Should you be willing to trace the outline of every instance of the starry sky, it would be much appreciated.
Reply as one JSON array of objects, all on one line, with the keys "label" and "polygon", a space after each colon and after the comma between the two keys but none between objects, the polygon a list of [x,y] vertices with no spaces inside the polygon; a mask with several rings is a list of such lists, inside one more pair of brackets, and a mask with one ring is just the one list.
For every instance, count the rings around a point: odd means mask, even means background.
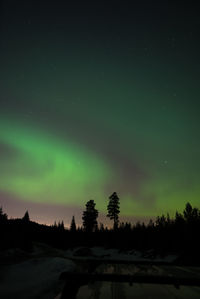
[{"label": "starry sky", "polygon": [[115,190],[120,198],[121,219],[130,221],[145,220],[167,212],[173,216],[176,210],[182,211],[187,201],[200,209],[200,140],[199,135],[200,123],[199,119],[200,73],[200,20],[198,3],[194,1],[121,1],[27,1],[3,0],[0,9],[0,204],[9,217],[22,217],[28,208],[31,220],[51,224],[56,220],[64,220],[66,227],[74,214],[77,223],[81,225],[81,215],[87,201],[93,198],[100,213],[100,221],[105,221],[106,208],[109,197]]}]

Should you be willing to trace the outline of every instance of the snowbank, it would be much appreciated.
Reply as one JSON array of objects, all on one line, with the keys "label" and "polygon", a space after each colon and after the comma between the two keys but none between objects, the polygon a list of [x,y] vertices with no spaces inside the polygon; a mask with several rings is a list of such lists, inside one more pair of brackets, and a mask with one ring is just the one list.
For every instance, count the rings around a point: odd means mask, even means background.
[{"label": "snowbank", "polygon": [[14,298],[27,299],[31,299],[35,298],[40,299],[53,299],[60,291],[62,289],[63,283],[59,281],[59,277],[62,272],[67,271],[73,271],[75,268],[75,264],[71,261],[64,258],[56,257],[50,257],[46,258],[37,258],[31,259],[27,261],[12,265],[8,265],[1,269],[0,276],[0,298],[9,299]]},{"label": "snowbank", "polygon": [[[153,253],[151,249],[147,251],[142,253],[142,252],[134,250],[130,251],[121,251],[117,249],[114,248],[106,249],[102,247],[96,247],[90,248],[78,247],[80,248],[75,248],[72,250],[68,250],[65,254],[65,256],[71,258],[69,257],[90,258],[97,258],[109,260],[109,259],[114,260],[134,261],[159,262],[165,262],[169,263],[173,262],[177,259],[177,255],[170,255],[162,256],[162,257]],[[91,254],[85,254],[86,251],[86,253],[91,252]]]}]

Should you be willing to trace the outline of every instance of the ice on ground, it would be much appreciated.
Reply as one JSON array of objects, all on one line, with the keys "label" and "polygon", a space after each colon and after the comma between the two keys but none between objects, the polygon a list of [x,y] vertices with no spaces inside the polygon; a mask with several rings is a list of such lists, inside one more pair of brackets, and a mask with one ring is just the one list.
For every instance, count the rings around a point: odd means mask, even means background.
[{"label": "ice on ground", "polygon": [[[114,260],[135,261],[146,261],[165,262],[169,263],[173,262],[177,259],[177,255],[167,255],[162,257],[158,255],[153,255],[151,251],[147,251],[144,253],[141,252],[136,250],[128,251],[121,251],[118,249],[112,248],[106,249],[102,247],[94,247],[90,248],[78,247],[80,248],[75,248],[72,250],[67,250],[65,256],[68,257],[74,257],[78,256],[81,258],[100,258],[108,260],[109,259]],[[76,253],[86,252],[86,249],[90,249],[91,255],[85,254],[81,255]]]},{"label": "ice on ground", "polygon": [[42,257],[43,258],[35,258],[19,263],[11,265],[4,266],[4,268],[1,268],[0,277],[0,298],[9,299],[14,298],[27,299],[31,299],[35,298],[40,299],[53,299],[59,293],[63,286],[63,282],[60,282],[59,279],[60,274],[65,271],[75,271],[75,264],[71,261],[67,259],[58,257],[50,257],[46,258]]},{"label": "ice on ground", "polygon": [[177,289],[173,286],[168,285],[144,284],[138,284],[136,283],[131,286],[127,283],[120,283],[100,282],[96,282],[87,286],[81,287],[77,295],[77,299],[93,298],[104,299],[108,299],[112,298],[119,299],[150,299],[161,299],[159,298],[166,299],[200,299],[200,287],[182,287],[179,289]]}]

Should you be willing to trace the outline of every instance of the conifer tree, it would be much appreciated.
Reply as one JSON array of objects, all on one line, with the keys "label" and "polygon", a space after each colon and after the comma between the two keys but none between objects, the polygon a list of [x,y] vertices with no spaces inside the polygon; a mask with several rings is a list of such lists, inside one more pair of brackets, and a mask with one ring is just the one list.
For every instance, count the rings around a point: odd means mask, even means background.
[{"label": "conifer tree", "polygon": [[30,218],[29,215],[28,210],[27,210],[24,215],[22,219],[24,222],[29,223],[30,222]]},{"label": "conifer tree", "polygon": [[57,226],[58,230],[62,231],[66,228],[64,228],[64,224],[63,220],[61,221],[59,221]]},{"label": "conifer tree", "polygon": [[71,232],[75,232],[76,231],[76,227],[75,218],[73,215],[71,222],[70,229]]},{"label": "conifer tree", "polygon": [[94,200],[89,200],[86,204],[86,209],[83,213],[83,215],[82,217],[84,230],[88,232],[93,232],[97,227],[97,223],[98,211],[99,210],[95,209],[95,205]]},{"label": "conifer tree", "polygon": [[185,207],[184,211],[183,212],[185,220],[189,222],[192,218],[192,213],[193,215],[192,211],[193,213],[193,209],[190,203],[188,202]]},{"label": "conifer tree", "polygon": [[2,207],[0,207],[0,222],[6,222],[7,220],[7,214],[4,213]]},{"label": "conifer tree", "polygon": [[120,211],[119,204],[120,206],[119,199],[119,198],[116,192],[114,192],[109,198],[109,202],[107,208],[108,213],[107,216],[108,217],[112,220],[114,221],[113,226],[113,227],[115,231],[118,227],[119,221],[119,215]]}]

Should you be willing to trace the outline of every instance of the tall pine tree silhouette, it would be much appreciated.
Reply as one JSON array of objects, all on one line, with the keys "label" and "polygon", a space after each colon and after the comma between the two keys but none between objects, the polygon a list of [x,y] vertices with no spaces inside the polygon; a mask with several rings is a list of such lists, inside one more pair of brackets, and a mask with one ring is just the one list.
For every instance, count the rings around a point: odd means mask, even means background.
[{"label": "tall pine tree silhouette", "polygon": [[108,217],[112,220],[114,221],[113,226],[113,227],[115,231],[118,227],[119,221],[119,215],[120,211],[119,204],[120,206],[119,199],[119,198],[116,192],[114,192],[109,198],[109,202],[107,208],[108,213],[107,216]]},{"label": "tall pine tree silhouette", "polygon": [[98,210],[94,208],[96,204],[95,204],[94,200],[89,200],[86,204],[86,209],[83,213],[83,215],[82,217],[84,230],[88,232],[92,232],[97,228],[97,224]]}]

